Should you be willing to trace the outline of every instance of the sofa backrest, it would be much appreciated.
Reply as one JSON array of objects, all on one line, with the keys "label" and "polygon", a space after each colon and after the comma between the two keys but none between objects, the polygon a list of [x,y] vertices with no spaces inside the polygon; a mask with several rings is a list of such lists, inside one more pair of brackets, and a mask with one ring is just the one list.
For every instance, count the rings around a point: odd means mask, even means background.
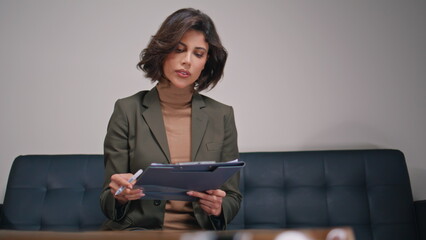
[{"label": "sofa backrest", "polygon": [[17,157],[12,165],[5,196],[3,209],[1,217],[0,228],[23,230],[79,231],[88,230],[97,230],[105,219],[100,207],[99,198],[104,178],[103,156],[99,155],[29,155]]},{"label": "sofa backrest", "polygon": [[241,174],[240,188],[244,196],[240,211],[229,226],[230,229],[325,227],[332,226],[353,226],[356,238],[364,240],[417,239],[416,222],[412,195],[409,178],[404,156],[399,150],[344,150],[338,151],[273,152],[244,153],[240,154],[240,160],[245,161],[246,165]]},{"label": "sofa backrest", "polygon": [[[416,227],[411,189],[404,156],[399,150],[349,150],[345,151],[264,152],[240,153],[240,160],[246,161],[246,166],[241,173],[240,187],[244,197],[239,213],[229,225],[229,229],[257,229],[344,226],[353,226],[356,238],[364,240],[417,239]],[[6,191],[0,224],[0,228],[27,230],[73,231],[97,230],[105,219],[100,209],[99,198],[104,178],[103,155],[27,155],[16,158],[12,166]]]}]

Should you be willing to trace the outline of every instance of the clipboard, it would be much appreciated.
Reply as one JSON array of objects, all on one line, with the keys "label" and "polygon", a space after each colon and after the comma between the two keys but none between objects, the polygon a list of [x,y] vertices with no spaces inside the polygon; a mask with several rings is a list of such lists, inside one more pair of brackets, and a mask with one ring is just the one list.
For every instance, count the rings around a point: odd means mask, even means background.
[{"label": "clipboard", "polygon": [[146,195],[140,199],[159,200],[170,200],[193,201],[197,200],[197,198],[186,194],[187,191],[197,191],[202,192],[208,190],[220,188],[227,180],[245,166],[245,162],[236,160],[232,161],[226,162],[191,162],[176,164],[159,164],[153,163],[144,171],[137,181],[133,188],[141,188]]}]

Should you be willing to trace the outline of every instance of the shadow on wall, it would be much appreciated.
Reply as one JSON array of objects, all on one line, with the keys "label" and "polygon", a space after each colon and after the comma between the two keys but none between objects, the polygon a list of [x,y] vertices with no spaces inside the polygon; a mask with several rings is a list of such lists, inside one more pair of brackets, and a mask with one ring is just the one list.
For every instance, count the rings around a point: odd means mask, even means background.
[{"label": "shadow on wall", "polygon": [[426,198],[426,194],[422,195],[415,190],[418,189],[424,189],[424,184],[426,181],[426,170],[425,168],[413,167],[409,167],[409,171],[411,184],[413,193],[413,197],[415,201],[418,200],[425,200]]},{"label": "shadow on wall", "polygon": [[392,138],[387,134],[376,129],[378,128],[357,122],[344,122],[339,124],[334,124],[315,133],[307,137],[300,145],[303,150],[335,150],[358,149],[371,149],[394,148],[396,147],[390,141]]}]

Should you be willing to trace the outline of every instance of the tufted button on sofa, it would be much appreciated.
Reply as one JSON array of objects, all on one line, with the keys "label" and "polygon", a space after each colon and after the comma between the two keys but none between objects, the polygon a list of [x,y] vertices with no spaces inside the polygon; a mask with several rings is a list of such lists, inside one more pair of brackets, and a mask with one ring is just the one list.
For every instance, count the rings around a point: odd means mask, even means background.
[{"label": "tufted button on sofa", "polygon": [[[426,201],[413,201],[409,177],[403,153],[397,150],[341,150],[335,151],[264,152],[240,153],[240,160],[245,161],[247,166],[241,172],[240,188],[244,197],[238,214],[228,226],[228,229],[260,229],[305,228],[344,226],[352,226],[357,240],[426,240]],[[4,202],[0,216],[0,229],[66,231],[74,231],[97,230],[105,219],[99,207],[99,196],[103,182],[103,157],[99,155],[27,155],[16,158],[11,169]]]}]

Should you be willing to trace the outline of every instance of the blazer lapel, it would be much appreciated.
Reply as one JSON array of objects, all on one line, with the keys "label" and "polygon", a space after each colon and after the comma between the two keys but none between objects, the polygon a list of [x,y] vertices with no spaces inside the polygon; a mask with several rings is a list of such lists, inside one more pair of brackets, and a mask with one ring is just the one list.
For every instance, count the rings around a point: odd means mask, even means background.
[{"label": "blazer lapel", "polygon": [[147,109],[141,113],[142,115],[154,136],[154,137],[160,146],[168,161],[170,163],[171,161],[168,144],[167,137],[165,129],[164,124],[161,107],[156,86],[152,90],[147,93],[143,100],[143,104]]},{"label": "blazer lapel", "polygon": [[192,117],[191,121],[192,121],[191,131],[192,135],[191,154],[191,161],[195,161],[200,145],[205,133],[207,126],[208,120],[208,116],[204,113],[202,109],[206,106],[201,96],[196,92],[194,92],[192,103]]}]

